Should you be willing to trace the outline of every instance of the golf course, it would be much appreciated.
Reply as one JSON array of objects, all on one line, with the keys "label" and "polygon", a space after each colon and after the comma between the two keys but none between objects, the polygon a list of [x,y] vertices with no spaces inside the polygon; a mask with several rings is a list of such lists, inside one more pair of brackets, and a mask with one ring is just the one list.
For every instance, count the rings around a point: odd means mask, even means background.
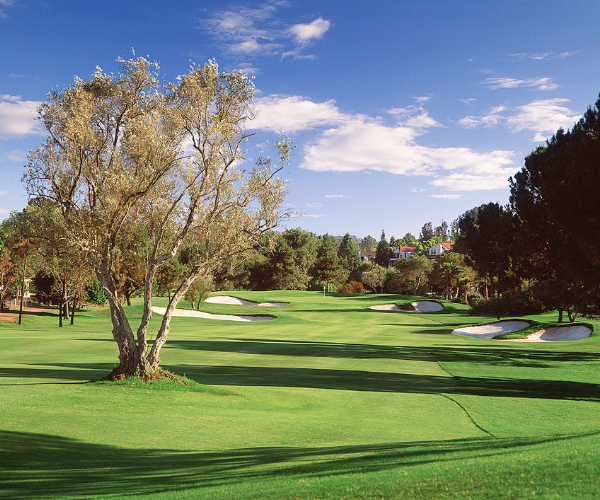
[{"label": "golf course", "polygon": [[[348,295],[301,291],[235,292],[227,293],[236,299],[202,301],[201,310],[218,318],[174,315],[167,343],[161,351],[161,368],[188,380],[187,386],[166,379],[146,384],[135,378],[110,382],[101,380],[118,364],[118,350],[111,334],[110,308],[88,307],[76,313],[74,324],[59,328],[55,310],[24,315],[22,325],[0,320],[0,499],[142,498],[150,499],[276,498],[280,499],[355,498],[507,499],[512,498],[600,498],[600,323],[582,318],[591,331],[590,337],[571,341],[525,342],[452,334],[453,330],[498,322],[495,317],[471,316],[467,305],[440,301],[441,307],[424,307],[422,297],[381,294]],[[557,313],[507,319],[525,322],[531,334],[537,325],[556,325]],[[126,307],[133,324],[142,314],[141,298]],[[155,311],[150,326],[156,332],[161,315]],[[222,321],[228,315],[244,316],[249,321]],[[154,298],[153,306],[166,307],[167,298]]]}]

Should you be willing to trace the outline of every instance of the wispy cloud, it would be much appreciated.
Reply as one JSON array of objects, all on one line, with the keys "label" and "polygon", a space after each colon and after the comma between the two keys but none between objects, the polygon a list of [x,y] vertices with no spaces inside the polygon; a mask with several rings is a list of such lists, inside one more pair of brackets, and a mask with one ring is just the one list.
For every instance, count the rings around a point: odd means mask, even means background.
[{"label": "wispy cloud", "polygon": [[431,195],[428,195],[428,196],[439,199],[447,199],[451,200],[460,199],[461,197],[461,195],[457,194],[435,194]]},{"label": "wispy cloud", "polygon": [[15,96],[4,94],[0,94],[0,139],[23,137],[29,135],[39,135],[43,133],[40,125],[36,120],[38,106],[42,103],[39,101],[23,101],[21,96]]},{"label": "wispy cloud", "polygon": [[324,196],[326,197],[324,198],[352,198],[352,196],[351,195],[339,194],[329,194]]},{"label": "wispy cloud", "polygon": [[0,208],[0,214],[7,214],[11,212],[9,211],[11,210],[7,209]]},{"label": "wispy cloud", "polygon": [[299,214],[298,217],[305,218],[320,218],[324,216],[321,214]]},{"label": "wispy cloud", "polygon": [[528,104],[518,107],[513,115],[507,118],[507,125],[512,131],[517,132],[528,130],[535,132],[534,141],[544,141],[560,128],[566,129],[571,128],[580,116],[563,105],[570,100],[557,98],[544,100],[534,101]]},{"label": "wispy cloud", "polygon": [[307,201],[306,205],[310,208],[322,208],[323,206],[323,204],[319,203],[308,203]]},{"label": "wispy cloud", "polygon": [[507,77],[498,77],[496,78],[488,78],[482,82],[483,84],[494,90],[499,89],[530,88],[542,91],[547,91],[554,90],[561,87],[550,78],[546,77],[534,79],[518,79]]},{"label": "wispy cloud", "polygon": [[0,0],[0,19],[8,17],[8,14],[6,13],[6,9],[12,7],[14,4],[14,0]]},{"label": "wispy cloud", "polygon": [[434,127],[441,127],[442,125],[432,118],[424,108],[424,104],[431,100],[431,96],[415,97],[416,104],[401,108],[393,108],[386,111],[396,119],[399,124],[416,129],[426,129]]},{"label": "wispy cloud", "polygon": [[545,60],[560,59],[564,59],[573,55],[577,53],[577,51],[567,51],[563,52],[551,52],[537,53],[525,52],[512,54],[509,56],[517,60],[521,60],[526,59],[542,61]]},{"label": "wispy cloud", "polygon": [[481,116],[467,116],[458,121],[459,126],[469,129],[481,126],[489,127],[498,126],[504,126],[512,132],[521,132],[526,130],[534,132],[532,140],[537,142],[544,141],[560,128],[569,129],[581,117],[564,105],[570,101],[568,99],[554,98],[555,99],[536,100],[524,105],[513,108],[509,108],[505,106],[500,106],[493,108],[487,113]]},{"label": "wispy cloud", "polygon": [[264,55],[276,55],[280,57],[311,58],[316,56],[303,54],[302,50],[315,40],[322,39],[330,27],[330,21],[320,17],[307,24],[301,23],[290,25],[281,20],[277,15],[279,10],[288,6],[288,2],[284,0],[273,0],[254,7],[246,7],[216,11],[205,18],[199,20],[199,25],[215,38],[219,44],[231,53],[238,56],[249,57]]},{"label": "wispy cloud", "polygon": [[16,162],[23,162],[27,159],[27,155],[26,152],[18,150],[13,150],[8,153],[7,158],[9,161]]},{"label": "wispy cloud", "polygon": [[0,191],[0,195],[6,195],[7,193],[7,191]]}]

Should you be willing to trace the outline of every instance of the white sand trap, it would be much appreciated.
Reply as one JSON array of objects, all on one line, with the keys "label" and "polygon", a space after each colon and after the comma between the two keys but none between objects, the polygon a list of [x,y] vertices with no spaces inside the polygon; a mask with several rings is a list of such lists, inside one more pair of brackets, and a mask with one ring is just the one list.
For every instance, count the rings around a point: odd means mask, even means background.
[{"label": "white sand trap", "polygon": [[289,303],[281,302],[267,302],[259,303],[246,300],[235,297],[229,296],[216,296],[205,299],[205,302],[218,303],[222,304],[237,305],[251,306],[266,307],[278,307],[287,306]]},{"label": "white sand trap", "polygon": [[[230,321],[248,322],[265,321],[269,321],[277,318],[270,316],[255,316],[233,315],[212,314],[206,312],[191,310],[176,309],[173,314],[173,316],[193,317],[199,318],[219,320]],[[164,315],[167,309],[163,307],[152,306],[152,311],[158,313],[156,314]]]},{"label": "white sand trap", "polygon": [[529,326],[528,322],[520,320],[516,320],[512,321],[503,321],[480,326],[468,327],[457,329],[452,331],[453,334],[477,338],[490,339],[500,335],[520,330]]},{"label": "white sand trap", "polygon": [[438,312],[444,309],[440,303],[432,301],[418,301],[411,304],[414,308],[414,310],[405,310],[400,308],[395,304],[390,304],[378,305],[370,306],[369,309],[383,311],[403,312],[408,313]]},{"label": "white sand trap", "polygon": [[541,342],[564,341],[582,340],[588,338],[591,334],[591,330],[589,327],[582,325],[573,325],[575,326],[554,327],[550,327],[531,334],[527,338],[521,339],[506,339],[506,340],[518,342]]}]

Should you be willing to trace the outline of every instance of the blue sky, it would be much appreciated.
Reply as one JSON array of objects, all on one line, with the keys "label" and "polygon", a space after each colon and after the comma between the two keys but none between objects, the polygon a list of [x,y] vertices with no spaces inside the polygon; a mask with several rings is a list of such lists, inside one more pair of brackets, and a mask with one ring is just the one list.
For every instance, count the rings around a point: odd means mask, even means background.
[{"label": "blue sky", "polygon": [[257,132],[247,160],[252,161],[281,135],[293,139],[296,146],[290,165],[283,170],[291,191],[285,203],[301,215],[286,222],[287,227],[301,227],[319,234],[381,235],[400,237],[410,231],[417,237],[424,223],[451,222],[467,210],[486,202],[508,202],[508,178],[522,166],[524,157],[561,127],[570,128],[600,93],[600,38],[597,25],[600,14],[599,0],[508,0],[495,2],[431,0],[240,1],[150,1],[0,0],[0,219],[25,206],[28,200],[20,180],[27,151],[37,146],[44,136],[35,121],[35,110],[50,89],[70,86],[75,75],[88,79],[99,65],[105,72],[118,71],[117,58],[137,53],[158,61],[165,79],[172,82],[189,68],[190,61],[201,63],[214,58],[224,72],[239,69],[255,77],[258,118],[248,126]]}]

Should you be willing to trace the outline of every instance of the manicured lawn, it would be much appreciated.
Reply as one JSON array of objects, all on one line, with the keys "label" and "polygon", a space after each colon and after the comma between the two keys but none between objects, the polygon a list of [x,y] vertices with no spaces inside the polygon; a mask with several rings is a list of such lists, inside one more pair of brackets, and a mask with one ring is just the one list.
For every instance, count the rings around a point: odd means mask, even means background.
[{"label": "manicured lawn", "polygon": [[[176,317],[161,356],[163,367],[209,387],[203,392],[89,382],[107,374],[117,362],[108,309],[88,309],[77,316],[75,324],[59,329],[55,315],[26,316],[21,326],[0,322],[0,498],[201,498],[600,498],[600,324],[594,323],[596,334],[584,341],[523,344],[450,335],[456,326],[493,321],[468,315],[467,307],[446,303],[444,312],[420,314],[370,311],[368,305],[410,302],[413,298],[387,295],[331,296],[310,292],[236,292],[231,295],[253,300],[290,302],[286,307],[270,308],[204,303],[203,311],[231,314],[276,314],[276,321],[243,323]],[[139,302],[128,308],[133,316],[141,314]],[[553,322],[553,314],[528,318]]]}]

